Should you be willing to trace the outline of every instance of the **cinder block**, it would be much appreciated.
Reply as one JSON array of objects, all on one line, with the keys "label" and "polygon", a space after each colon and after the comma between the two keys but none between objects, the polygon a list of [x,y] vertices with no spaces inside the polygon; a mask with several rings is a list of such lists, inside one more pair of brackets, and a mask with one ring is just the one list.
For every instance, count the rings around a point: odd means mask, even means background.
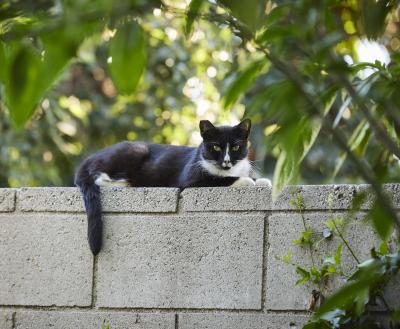
[{"label": "cinder block", "polygon": [[[305,210],[344,210],[351,209],[354,196],[363,192],[367,192],[367,197],[364,203],[362,204],[361,209],[370,209],[373,204],[373,194],[370,185],[356,185],[345,184],[341,185],[309,185],[287,186],[283,191],[276,201],[273,206],[273,210],[298,210],[292,203],[297,196],[301,196],[303,200]],[[395,208],[400,208],[400,184],[386,184],[382,187],[392,201]]]},{"label": "cinder block", "polygon": [[[272,203],[271,191],[271,187],[242,187],[238,188],[226,187],[202,188],[193,188],[185,189],[181,194],[182,209],[189,212],[210,211],[244,211],[251,210],[255,211],[270,210],[298,210],[292,203],[297,196],[301,196],[303,200],[305,210],[346,210],[351,208],[354,196],[362,192],[369,192],[367,198],[360,209],[370,209],[373,203],[373,194],[369,185],[299,185],[297,186],[287,186],[279,196],[275,203]],[[395,208],[400,208],[400,184],[386,184],[383,189],[390,197]]]},{"label": "cinder block", "polygon": [[[108,212],[175,212],[177,207],[179,189],[165,188],[101,188],[103,211]],[[19,209],[26,212],[31,211],[70,212],[84,212],[83,200],[78,188],[72,187],[47,187],[45,188],[23,188],[18,191],[18,205]]]},{"label": "cinder block", "polygon": [[3,329],[13,329],[13,312],[7,309],[0,309],[0,328]]},{"label": "cinder block", "polygon": [[84,212],[83,201],[78,189],[74,187],[39,187],[37,188],[23,188],[19,189],[17,194],[18,204],[18,209],[25,212],[38,211],[65,212]]},{"label": "cinder block", "polygon": [[102,196],[103,210],[107,212],[148,212],[152,213],[157,212],[176,212],[177,208],[179,193],[179,189],[175,188],[101,188]]},{"label": "cinder block", "polygon": [[206,188],[189,188],[184,190],[181,194],[182,209],[189,212],[210,211],[244,211],[251,210],[255,211],[260,210],[268,210],[272,208],[271,187],[218,187]]},{"label": "cinder block", "polygon": [[93,263],[92,256],[87,245],[86,236],[86,221],[84,215],[51,215],[5,214],[0,216],[0,305],[14,305],[71,306],[75,305],[86,306],[91,304],[92,272]]},{"label": "cinder block", "polygon": [[202,314],[184,313],[179,315],[179,328],[182,329],[259,329],[301,329],[303,325],[307,322],[309,317],[305,315],[283,314]]},{"label": "cinder block", "polygon": [[[301,285],[294,285],[299,277],[294,267],[276,258],[286,255],[290,249],[293,254],[292,258],[293,262],[305,268],[310,268],[312,263],[308,247],[294,246],[293,241],[297,239],[304,230],[301,217],[298,213],[272,215],[269,219],[269,242],[266,293],[266,308],[272,310],[308,310],[310,302],[312,289],[319,289],[311,284]],[[362,261],[370,257],[369,253],[372,246],[379,247],[379,243],[370,226],[362,222],[363,214],[358,214],[355,221],[350,223],[345,231],[344,236],[358,258]],[[325,221],[331,217],[344,217],[345,213],[304,213],[307,226],[313,228],[315,239],[323,239],[322,231],[325,227]],[[339,240],[338,236],[329,240],[324,240],[319,243],[317,248],[314,252],[314,263],[319,267],[322,263],[323,257],[334,256]],[[357,264],[347,249],[343,245],[342,260],[342,268],[345,274],[349,274],[354,270]],[[326,296],[346,282],[345,278],[337,277],[333,280],[329,280],[322,293]],[[391,292],[392,296],[389,302],[398,303],[400,292],[400,285]]]},{"label": "cinder block", "polygon": [[74,311],[69,312],[59,311],[17,311],[16,318],[15,329],[30,329],[47,328],[49,327],[59,329],[101,329],[103,323],[109,325],[111,329],[125,329],[129,328],[142,329],[175,329],[175,323],[174,314],[156,314],[140,313],[142,314],[123,312],[115,312],[111,313],[98,311],[96,312],[90,311],[88,312],[84,311],[80,312]]},{"label": "cinder block", "polygon": [[261,305],[261,289],[264,217],[255,215],[243,216],[234,215],[230,216],[159,216],[145,217],[123,216],[116,218],[112,216],[106,216],[105,221],[106,233],[103,251],[99,254],[97,284],[97,306],[104,307],[186,308],[260,309]]},{"label": "cinder block", "polygon": [[15,189],[4,188],[0,188],[0,212],[11,212],[15,210]]}]

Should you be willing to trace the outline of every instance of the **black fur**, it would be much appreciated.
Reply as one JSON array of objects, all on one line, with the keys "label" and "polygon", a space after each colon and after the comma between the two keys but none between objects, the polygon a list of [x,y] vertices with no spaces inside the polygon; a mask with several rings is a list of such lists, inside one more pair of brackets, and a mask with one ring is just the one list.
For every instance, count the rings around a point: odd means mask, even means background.
[{"label": "black fur", "polygon": [[[208,121],[200,121],[200,129],[203,141],[198,148],[193,147],[153,144],[126,141],[116,144],[97,153],[85,160],[76,173],[75,183],[80,189],[83,196],[88,218],[88,237],[90,248],[95,256],[100,250],[102,242],[102,229],[100,191],[99,187],[95,183],[96,178],[102,173],[106,173],[112,179],[124,179],[133,187],[177,187],[181,189],[189,187],[203,187],[226,186],[232,185],[239,177],[226,177],[213,175],[203,168],[200,164],[203,158],[220,170],[229,170],[222,166],[227,144],[231,147],[238,146],[237,150],[230,152],[232,166],[247,157],[247,140],[251,125],[250,120],[245,120],[238,125],[233,127],[227,126],[215,127]],[[214,146],[218,146],[221,151],[216,151]]]}]

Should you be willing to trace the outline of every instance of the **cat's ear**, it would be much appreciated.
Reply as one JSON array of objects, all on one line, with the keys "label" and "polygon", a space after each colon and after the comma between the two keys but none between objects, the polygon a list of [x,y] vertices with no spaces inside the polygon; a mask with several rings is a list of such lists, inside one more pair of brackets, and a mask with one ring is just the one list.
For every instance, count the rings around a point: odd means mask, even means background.
[{"label": "cat's ear", "polygon": [[201,120],[199,125],[200,131],[200,133],[203,138],[203,139],[210,135],[210,133],[216,129],[215,127],[210,121],[206,120]]},{"label": "cat's ear", "polygon": [[250,133],[251,125],[251,120],[249,119],[244,119],[244,120],[239,123],[239,124],[235,126],[235,130],[242,136],[247,139]]}]

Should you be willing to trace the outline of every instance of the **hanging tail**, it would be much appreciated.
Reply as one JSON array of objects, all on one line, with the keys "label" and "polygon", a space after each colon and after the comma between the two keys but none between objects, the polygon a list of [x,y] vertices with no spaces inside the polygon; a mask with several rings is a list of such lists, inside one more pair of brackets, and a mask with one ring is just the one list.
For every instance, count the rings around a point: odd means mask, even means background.
[{"label": "hanging tail", "polygon": [[100,194],[100,190],[99,186],[94,183],[94,179],[89,173],[84,164],[78,171],[76,176],[75,183],[79,187],[83,197],[86,210],[88,223],[88,227],[87,232],[89,245],[93,255],[97,255],[101,249],[102,243],[102,231],[103,225],[101,215],[102,217],[101,201]]}]

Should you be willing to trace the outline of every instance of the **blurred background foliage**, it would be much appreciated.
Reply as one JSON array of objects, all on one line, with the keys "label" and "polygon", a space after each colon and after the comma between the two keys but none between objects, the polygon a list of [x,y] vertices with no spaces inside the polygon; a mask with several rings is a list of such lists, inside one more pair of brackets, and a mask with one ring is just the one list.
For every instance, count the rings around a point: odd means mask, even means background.
[{"label": "blurred background foliage", "polygon": [[[119,95],[111,78],[107,63],[109,43],[113,33],[111,29],[105,28],[86,38],[78,48],[70,66],[61,76],[59,80],[41,99],[32,118],[23,129],[14,129],[4,101],[1,105],[0,117],[1,154],[0,161],[0,186],[54,186],[72,185],[75,167],[87,156],[104,147],[125,139],[182,145],[198,145],[201,141],[198,126],[199,120],[206,118],[219,124],[236,122],[244,114],[244,105],[239,104],[231,111],[223,111],[221,104],[221,94],[228,82],[223,79],[233,68],[245,63],[247,54],[239,48],[240,40],[234,36],[228,27],[220,28],[204,20],[197,22],[196,29],[188,39],[183,33],[184,18],[161,10],[157,5],[141,15],[141,24],[146,37],[148,59],[144,75],[133,95]],[[186,3],[176,2],[179,7],[185,9]],[[4,43],[7,39],[7,33],[3,33]]]},{"label": "blurred background foliage", "polygon": [[[315,6],[303,1],[296,5],[282,1],[252,1],[244,8],[232,6],[232,13],[241,13],[245,28],[229,21],[224,1],[219,4],[197,1],[202,7],[203,16],[191,22],[190,31],[186,36],[188,1],[95,1],[78,1],[45,0],[41,1],[3,1],[0,7],[0,49],[28,47],[60,57],[59,61],[48,65],[56,70],[54,74],[46,67],[36,80],[41,81],[49,74],[49,81],[34,97],[32,111],[23,100],[17,104],[7,101],[5,78],[1,87],[0,130],[1,141],[0,186],[31,186],[72,185],[74,170],[80,161],[97,150],[124,139],[165,143],[197,145],[201,140],[197,129],[199,119],[208,119],[218,124],[235,123],[245,115],[253,119],[252,156],[258,168],[271,177],[277,160],[282,151],[282,143],[277,143],[288,130],[300,131],[306,127],[294,127],[303,113],[295,109],[302,106],[303,100],[282,77],[282,73],[275,67],[264,63],[241,79],[241,72],[264,57],[246,33],[256,33],[260,46],[271,45],[282,60],[291,62],[312,78],[307,88],[318,87],[317,92],[336,87],[322,79],[320,67],[329,65],[327,53],[333,50],[349,63],[380,60],[382,64],[380,71],[388,75],[385,65],[394,59],[400,45],[396,12],[383,12],[384,24],[375,9],[363,18],[357,1],[327,1]],[[147,50],[144,74],[133,94],[124,95],[117,91],[108,65],[110,44],[121,18],[139,17]],[[400,176],[398,161],[393,155],[383,149],[351,102],[346,103],[346,93],[336,97],[328,114],[348,140],[352,141],[351,149],[373,166],[385,163],[383,181],[398,181]],[[299,166],[299,174],[292,176],[302,183],[359,182],[364,180],[354,173],[355,168],[333,141],[330,133],[323,130]],[[25,98],[17,92],[23,87],[29,60],[22,56],[9,65],[10,79],[15,78],[16,98]],[[11,108],[27,114],[21,121],[14,115],[14,122],[25,129],[13,129]],[[279,126],[283,113],[290,113],[284,130]],[[264,18],[260,3],[267,14],[278,3],[280,8]],[[379,33],[379,43],[368,41],[366,37]],[[394,135],[396,129],[387,121],[382,121]],[[11,54],[9,60],[24,52],[19,50]],[[288,23],[287,10],[295,14]],[[358,76],[370,74],[366,68]],[[307,61],[300,58],[307,51]],[[304,49],[297,49],[300,41]],[[377,20],[376,27],[371,23]],[[238,77],[239,82],[232,86]]]}]

